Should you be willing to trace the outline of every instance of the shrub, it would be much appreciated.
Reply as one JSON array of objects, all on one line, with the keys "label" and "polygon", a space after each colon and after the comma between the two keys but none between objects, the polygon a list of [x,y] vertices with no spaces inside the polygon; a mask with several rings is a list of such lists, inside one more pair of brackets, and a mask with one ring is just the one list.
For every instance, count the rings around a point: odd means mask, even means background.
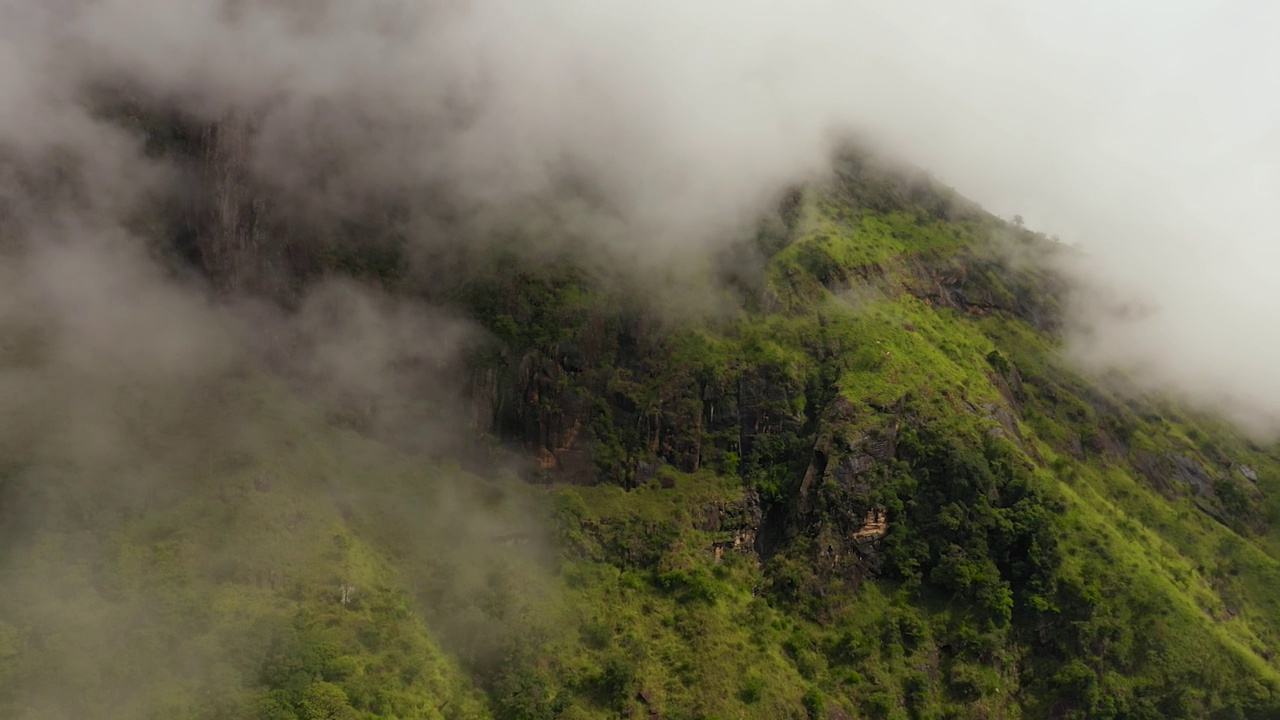
[{"label": "shrub", "polygon": [[742,687],[738,695],[745,704],[753,704],[759,701],[763,695],[765,684],[763,679],[754,674],[749,674],[744,678]]}]

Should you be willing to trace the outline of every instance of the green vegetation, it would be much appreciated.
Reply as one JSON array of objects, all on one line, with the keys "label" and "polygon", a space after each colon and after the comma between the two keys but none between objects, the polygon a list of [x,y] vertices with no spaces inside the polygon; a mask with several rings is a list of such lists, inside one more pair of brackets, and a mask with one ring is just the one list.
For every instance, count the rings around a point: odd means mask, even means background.
[{"label": "green vegetation", "polygon": [[[6,449],[3,499],[32,517],[8,520],[3,564],[16,579],[0,605],[0,716],[22,718],[496,718],[500,720],[571,718],[1220,718],[1280,717],[1280,453],[1160,398],[1121,396],[1076,374],[1056,357],[1057,280],[1028,259],[1060,248],[987,215],[940,187],[852,159],[830,187],[805,190],[780,234],[760,236],[767,272],[741,284],[745,308],[734,317],[653,321],[643,303],[602,287],[571,266],[476,275],[448,295],[494,335],[471,359],[471,395],[484,432],[544,461],[529,482],[506,472],[477,477],[448,462],[411,455],[327,422],[323,409],[287,396],[269,377],[229,378],[203,401],[201,415],[253,416],[257,431],[197,455],[174,451],[137,467],[86,467]],[[133,488],[114,499],[94,488]]]}]

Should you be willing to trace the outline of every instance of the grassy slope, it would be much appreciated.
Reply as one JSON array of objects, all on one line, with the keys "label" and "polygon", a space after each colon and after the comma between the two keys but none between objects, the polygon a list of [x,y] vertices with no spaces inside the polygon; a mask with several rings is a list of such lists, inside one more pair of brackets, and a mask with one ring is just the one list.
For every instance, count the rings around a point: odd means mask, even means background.
[{"label": "grassy slope", "polygon": [[[766,366],[783,394],[781,413],[807,419],[799,429],[762,434],[753,455],[741,457],[736,433],[707,434],[701,470],[686,473],[667,466],[637,488],[537,486],[478,478],[408,457],[326,424],[317,412],[239,380],[221,402],[252,404],[267,436],[217,453],[198,467],[161,467],[183,490],[137,511],[68,511],[87,483],[123,483],[114,470],[29,466],[8,480],[11,491],[53,481],[47,523],[6,550],[15,580],[0,611],[0,708],[4,717],[217,718],[644,717],[650,709],[667,718],[968,717],[1267,717],[1280,708],[1280,668],[1271,653],[1280,630],[1280,560],[1276,518],[1280,464],[1274,451],[1244,442],[1218,423],[1151,400],[1125,400],[1087,383],[1055,360],[1055,342],[1013,311],[1017,283],[991,270],[980,240],[999,226],[986,219],[930,220],[911,208],[856,211],[846,198],[814,191],[806,197],[787,244],[771,258],[762,307],[727,324],[683,328],[663,341],[653,374],[611,380],[644,403],[662,405],[677,373],[702,374],[708,388]],[[900,460],[883,465],[851,501],[890,508],[878,576],[827,560],[837,523],[821,513],[764,560],[732,545],[760,528],[754,507],[791,513],[815,437],[849,438],[901,425]],[[1158,487],[1134,466],[1139,452],[1184,454],[1223,480],[1203,511],[1177,482]],[[990,308],[947,307],[927,292],[928,269],[969,268]],[[1054,542],[1034,569],[987,560],[1007,538]],[[818,477],[812,496],[844,498],[839,481]],[[1256,470],[1257,489],[1231,468],[1238,463]],[[623,437],[605,458],[636,453]],[[342,585],[355,586],[352,602],[340,603]],[[574,314],[589,305],[573,292]],[[511,329],[536,336],[537,323]]]},{"label": "grassy slope", "polygon": [[[952,593],[914,590],[888,579],[824,596],[819,619],[775,597],[746,617],[734,589],[766,587],[769,579],[749,569],[723,592],[717,617],[768,628],[754,642],[705,656],[695,641],[685,645],[703,673],[681,686],[715,688],[751,677],[769,678],[765,688],[793,686],[795,674],[759,667],[780,657],[796,671],[812,705],[814,696],[869,716],[1039,716],[1052,713],[1134,717],[1205,716],[1211,712],[1265,716],[1274,711],[1280,674],[1270,656],[1278,623],[1273,522],[1230,528],[1200,509],[1181,487],[1161,493],[1122,455],[1070,452],[1080,437],[1089,438],[1109,419],[1125,425],[1133,446],[1187,454],[1233,483],[1230,464],[1243,463],[1257,470],[1260,495],[1270,498],[1280,477],[1274,453],[1244,443],[1211,419],[1193,418],[1152,401],[1127,401],[1089,385],[1055,360],[1055,341],[1010,312],[971,312],[936,306],[906,291],[914,259],[970,252],[981,229],[962,223],[918,222],[903,213],[856,218],[834,199],[809,199],[796,239],[771,262],[771,288],[785,314],[744,317],[731,329],[696,344],[709,352],[728,347],[730,358],[748,356],[753,344],[798,376],[815,372],[812,351],[816,335],[844,350],[837,387],[859,409],[840,432],[876,427],[908,402],[914,424],[938,424],[965,443],[1001,429],[997,416],[974,410],[998,404],[1016,418],[1017,453],[1034,471],[1059,509],[1062,561],[1054,582],[1090,599],[1090,615],[1062,622],[1076,630],[1056,653],[1043,652],[1025,627],[983,638]],[[737,702],[757,693],[714,691],[674,707],[725,716],[779,717],[780,709]],[[1015,408],[993,372],[992,350],[1021,370],[1026,398]],[[604,507],[621,519],[644,515],[646,498],[635,493],[624,506],[612,501]],[[698,536],[689,530],[671,546],[684,562]],[[699,567],[713,578],[734,576],[705,557]],[[596,509],[595,491],[562,490]],[[606,572],[602,587],[611,588],[615,575]],[[1064,606],[1047,615],[1069,616]]]}]

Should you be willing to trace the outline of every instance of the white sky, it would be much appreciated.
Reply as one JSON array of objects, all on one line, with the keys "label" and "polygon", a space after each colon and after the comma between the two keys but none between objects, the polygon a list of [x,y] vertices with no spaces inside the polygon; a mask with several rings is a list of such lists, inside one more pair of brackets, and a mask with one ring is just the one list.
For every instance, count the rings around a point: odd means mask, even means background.
[{"label": "white sky", "polygon": [[1161,308],[1154,316],[1137,323],[1117,323],[1095,316],[1098,336],[1076,348],[1082,361],[1141,368],[1140,376],[1155,386],[1180,390],[1251,422],[1280,410],[1280,217],[1280,2],[1189,2],[1095,1],[1067,3],[980,2],[990,14],[971,13],[973,2],[918,35],[922,54],[931,46],[953,56],[919,66],[925,87],[958,87],[954,110],[936,121],[946,141],[935,144],[908,136],[902,144],[922,148],[916,159],[1001,215],[1023,214],[1031,226],[1082,243],[1097,262],[1092,271]]},{"label": "white sky", "polygon": [[1277,206],[1280,202],[1280,2],[1109,0],[644,0],[452,0],[448,2],[239,0],[237,13],[225,13],[224,0],[0,0],[0,142],[13,146],[75,145],[91,156],[102,211],[136,183],[135,165],[72,99],[84,78],[122,77],[216,117],[231,111],[263,118],[255,152],[258,168],[323,207],[436,180],[482,207],[499,210],[546,191],[569,157],[613,208],[590,232],[637,261],[664,262],[743,227],[779,185],[822,169],[829,129],[853,124],[1000,215],[1022,214],[1031,227],[1083,244],[1094,260],[1089,274],[1158,309],[1140,322],[1120,322],[1088,304],[1077,308],[1096,332],[1072,345],[1083,363],[1139,367],[1145,381],[1236,412],[1245,420],[1280,411],[1280,299]]}]

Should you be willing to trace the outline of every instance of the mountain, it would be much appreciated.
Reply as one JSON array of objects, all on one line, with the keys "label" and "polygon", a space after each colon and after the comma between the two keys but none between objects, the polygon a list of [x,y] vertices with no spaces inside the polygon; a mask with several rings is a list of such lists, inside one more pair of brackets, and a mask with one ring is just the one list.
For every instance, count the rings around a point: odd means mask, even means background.
[{"label": "mountain", "polygon": [[[169,385],[144,375],[49,384],[16,421],[48,441],[6,432],[0,486],[5,601],[0,604],[0,716],[16,718],[502,718],[1189,718],[1280,717],[1280,543],[1276,528],[1280,448],[1250,440],[1217,418],[1077,372],[1059,355],[1069,285],[1054,268],[1075,250],[994,217],[927,176],[851,149],[828,181],[790,190],[754,236],[669,283],[621,280],[573,252],[524,252],[517,241],[422,263],[387,211],[324,227],[254,184],[247,170],[247,128],[232,121],[205,127],[123,111],[156,152],[182,161],[190,193],[166,200],[151,219],[156,255],[184,283],[204,282],[217,303],[271,317],[315,314],[307,331]],[[378,290],[366,306],[398,319],[414,302],[436,308],[407,345],[449,346],[450,353],[413,350],[373,385],[335,384],[319,357],[359,369],[363,351],[395,333],[348,334],[325,301]],[[4,376],[38,382],[49,362],[39,327],[3,345]],[[108,441],[87,430],[110,424]]]}]

